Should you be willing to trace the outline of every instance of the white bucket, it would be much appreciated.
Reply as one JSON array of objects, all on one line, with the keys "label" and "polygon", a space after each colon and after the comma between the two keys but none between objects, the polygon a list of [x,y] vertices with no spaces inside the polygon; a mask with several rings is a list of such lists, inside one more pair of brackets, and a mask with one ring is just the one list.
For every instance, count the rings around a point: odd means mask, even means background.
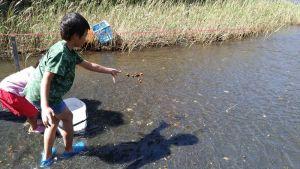
[{"label": "white bucket", "polygon": [[[64,101],[66,105],[72,113],[73,115],[73,126],[75,134],[77,132],[79,132],[84,131],[87,126],[87,119],[86,108],[86,104],[80,100],[76,98],[67,98],[69,99],[64,99]],[[60,120],[59,126],[62,126],[62,122]]]}]

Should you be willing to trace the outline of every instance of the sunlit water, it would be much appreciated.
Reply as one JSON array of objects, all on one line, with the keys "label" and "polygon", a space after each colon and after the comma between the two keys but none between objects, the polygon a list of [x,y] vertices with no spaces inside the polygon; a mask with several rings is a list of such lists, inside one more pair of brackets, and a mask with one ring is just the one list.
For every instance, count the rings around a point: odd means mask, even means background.
[{"label": "sunlit water", "polygon": [[[124,72],[117,78],[117,82],[114,86],[111,76],[89,72],[79,67],[73,87],[66,97],[76,97],[81,99],[88,105],[88,127],[85,135],[77,136],[74,140],[84,140],[89,147],[86,152],[69,160],[57,161],[52,168],[172,168],[185,168],[189,169],[210,168],[300,168],[300,27],[294,27],[275,34],[267,38],[257,38],[236,42],[227,42],[219,45],[183,47],[177,47],[145,50],[131,53],[89,53],[84,55],[86,59],[104,65],[119,68]],[[2,168],[33,168],[38,166],[43,145],[42,135],[30,135],[26,133],[27,127],[23,127],[22,119],[17,119],[2,111],[0,117],[1,149],[0,159]],[[0,79],[14,71],[13,63],[0,62],[1,70]],[[124,74],[139,72],[145,73],[141,84],[136,78],[128,77]],[[57,138],[56,145],[62,153],[62,138]]]}]

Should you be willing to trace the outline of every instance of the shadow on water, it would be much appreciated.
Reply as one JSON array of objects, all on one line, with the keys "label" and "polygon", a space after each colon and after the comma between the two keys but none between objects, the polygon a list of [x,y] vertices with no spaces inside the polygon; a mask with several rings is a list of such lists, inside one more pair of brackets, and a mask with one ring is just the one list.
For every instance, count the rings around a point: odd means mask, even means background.
[{"label": "shadow on water", "polygon": [[89,156],[95,156],[108,163],[112,164],[116,164],[131,163],[125,168],[130,169],[134,169],[139,168],[147,164],[168,156],[172,153],[170,149],[171,145],[182,146],[189,145],[193,145],[198,143],[198,138],[191,134],[178,134],[167,139],[159,133],[170,125],[164,122],[161,122],[160,126],[154,129],[151,133],[146,135],[138,141],[134,142],[124,142],[117,145],[94,146],[90,146],[87,151],[84,155]]},{"label": "shadow on water", "polygon": [[124,124],[123,115],[121,112],[106,110],[99,109],[101,102],[97,100],[84,99],[80,99],[86,104],[87,108],[87,127],[85,133],[82,135],[85,137],[93,137],[97,135],[102,133],[106,128],[111,127],[116,127],[121,125]]},{"label": "shadow on water", "polygon": [[0,108],[0,121],[4,120],[5,121],[9,121],[19,123],[23,123],[27,120],[26,119],[25,117],[19,117],[12,114],[12,113],[5,110],[2,110],[2,108]]},{"label": "shadow on water", "polygon": [[[111,127],[115,127],[124,124],[123,115],[122,113],[114,111],[104,110],[98,109],[101,104],[101,102],[96,100],[82,99],[82,101],[86,104],[87,108],[87,127],[85,132],[83,133],[77,133],[78,136],[89,137],[93,137],[97,135],[97,134],[101,134],[106,128]],[[26,122],[26,117],[21,116],[19,117],[14,115],[10,112],[6,110],[3,110],[1,106],[0,107],[0,122],[1,120],[8,121],[18,123],[22,123]]]}]

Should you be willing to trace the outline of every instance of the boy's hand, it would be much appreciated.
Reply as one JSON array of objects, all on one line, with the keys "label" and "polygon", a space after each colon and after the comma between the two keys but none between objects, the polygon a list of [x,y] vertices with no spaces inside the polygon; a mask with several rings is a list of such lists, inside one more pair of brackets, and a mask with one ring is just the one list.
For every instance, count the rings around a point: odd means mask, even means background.
[{"label": "boy's hand", "polygon": [[121,70],[119,70],[112,68],[108,68],[107,70],[109,74],[111,74],[113,77],[113,83],[115,83],[115,79],[118,73],[121,73]]},{"label": "boy's hand", "polygon": [[43,109],[42,110],[42,114],[41,112],[42,118],[42,120],[45,127],[50,127],[50,126],[55,124],[53,123],[54,119],[54,111],[51,109],[53,108],[47,107]]},{"label": "boy's hand", "polygon": [[114,76],[117,76],[118,73],[121,73],[121,70],[119,70],[112,68],[107,68],[108,74],[109,72],[112,76],[116,77]]}]

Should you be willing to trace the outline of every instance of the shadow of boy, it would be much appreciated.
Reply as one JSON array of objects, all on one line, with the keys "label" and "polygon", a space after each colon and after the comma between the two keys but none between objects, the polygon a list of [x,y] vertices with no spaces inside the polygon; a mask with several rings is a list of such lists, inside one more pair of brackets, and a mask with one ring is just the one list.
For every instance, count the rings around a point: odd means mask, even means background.
[{"label": "shadow of boy", "polygon": [[91,146],[85,154],[85,155],[90,156],[96,156],[102,160],[108,163],[115,164],[129,163],[129,165],[125,168],[130,169],[134,169],[139,168],[145,165],[145,164],[153,162],[168,156],[172,153],[170,149],[171,145],[181,146],[190,145],[196,144],[198,142],[198,138],[191,134],[178,134],[167,139],[159,133],[170,125],[164,122],[161,122],[160,126],[155,129],[149,134],[145,135],[143,138],[138,141],[134,142],[127,142],[121,143],[117,145],[108,145],[95,147]]}]

